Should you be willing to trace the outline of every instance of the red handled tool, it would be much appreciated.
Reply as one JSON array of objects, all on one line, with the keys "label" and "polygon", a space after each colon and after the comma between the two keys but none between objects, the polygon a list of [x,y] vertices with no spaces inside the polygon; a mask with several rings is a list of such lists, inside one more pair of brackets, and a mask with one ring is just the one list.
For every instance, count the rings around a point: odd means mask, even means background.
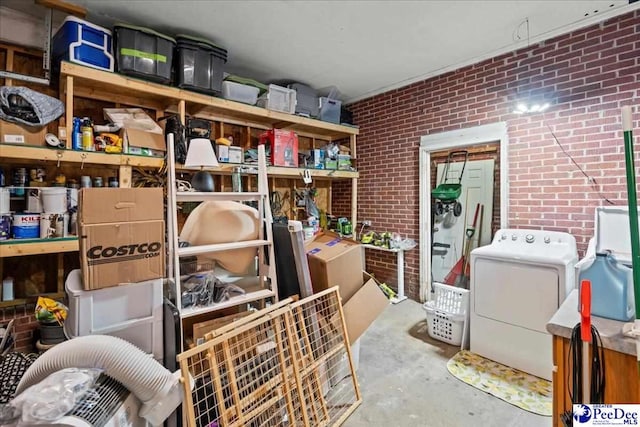
[{"label": "red handled tool", "polygon": [[583,384],[582,388],[583,390],[583,404],[587,404],[590,403],[590,365],[589,344],[592,338],[591,327],[591,282],[588,280],[582,280],[580,286],[580,306],[581,326],[580,326],[582,346],[582,370],[583,376],[582,380]]}]

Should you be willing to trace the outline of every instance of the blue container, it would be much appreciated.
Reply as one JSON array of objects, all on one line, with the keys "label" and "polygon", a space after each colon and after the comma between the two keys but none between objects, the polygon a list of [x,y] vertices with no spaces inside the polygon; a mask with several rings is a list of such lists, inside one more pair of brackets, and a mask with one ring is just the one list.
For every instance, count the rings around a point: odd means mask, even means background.
[{"label": "blue container", "polygon": [[609,253],[597,253],[593,263],[579,273],[579,284],[584,280],[590,280],[592,293],[591,310],[592,315],[625,322],[633,319],[635,315],[634,292],[633,288],[632,269],[619,262]]},{"label": "blue container", "polygon": [[52,57],[55,64],[64,60],[94,68],[113,72],[114,68],[114,64],[112,40],[112,34],[109,30],[76,17],[68,16],[64,21],[62,25],[53,38],[52,45]]}]

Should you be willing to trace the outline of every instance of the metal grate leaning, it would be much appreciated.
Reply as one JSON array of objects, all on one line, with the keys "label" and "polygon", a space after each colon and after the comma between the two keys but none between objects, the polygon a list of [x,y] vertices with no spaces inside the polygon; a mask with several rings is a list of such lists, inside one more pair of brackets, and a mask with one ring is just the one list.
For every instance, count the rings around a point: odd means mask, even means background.
[{"label": "metal grate leaning", "polygon": [[178,359],[183,376],[186,398],[183,406],[189,426],[199,427],[264,426],[336,426],[341,424],[361,402],[361,398],[353,365],[338,290],[333,288],[296,302],[286,301],[246,317],[206,336],[207,342],[179,355]]}]

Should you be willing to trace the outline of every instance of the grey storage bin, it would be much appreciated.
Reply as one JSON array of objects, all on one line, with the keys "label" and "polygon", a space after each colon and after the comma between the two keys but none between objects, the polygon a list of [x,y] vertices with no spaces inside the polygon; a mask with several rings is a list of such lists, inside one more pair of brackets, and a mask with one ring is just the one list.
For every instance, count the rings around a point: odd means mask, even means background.
[{"label": "grey storage bin", "polygon": [[342,103],[340,100],[332,99],[325,97],[320,97],[320,105],[319,118],[324,121],[339,124],[340,120],[341,107]]},{"label": "grey storage bin", "polygon": [[176,43],[175,39],[147,28],[123,24],[119,24],[114,27],[117,71],[122,74],[128,75],[164,84],[170,83],[172,79],[173,63],[173,54]]},{"label": "grey storage bin", "polygon": [[293,83],[288,85],[289,88],[296,90],[296,96],[297,104],[295,109],[295,113],[300,115],[307,116],[314,118],[317,118],[319,114],[319,98],[316,90],[306,85],[299,83]]}]

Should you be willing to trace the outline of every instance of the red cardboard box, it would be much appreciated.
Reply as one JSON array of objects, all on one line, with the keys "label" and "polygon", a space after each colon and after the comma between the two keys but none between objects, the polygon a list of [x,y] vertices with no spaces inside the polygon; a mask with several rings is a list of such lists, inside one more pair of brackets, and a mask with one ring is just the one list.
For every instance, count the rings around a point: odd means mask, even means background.
[{"label": "red cardboard box", "polygon": [[278,129],[273,129],[264,132],[260,136],[260,143],[269,145],[271,148],[271,163],[275,166],[298,167],[298,138],[296,132]]}]

